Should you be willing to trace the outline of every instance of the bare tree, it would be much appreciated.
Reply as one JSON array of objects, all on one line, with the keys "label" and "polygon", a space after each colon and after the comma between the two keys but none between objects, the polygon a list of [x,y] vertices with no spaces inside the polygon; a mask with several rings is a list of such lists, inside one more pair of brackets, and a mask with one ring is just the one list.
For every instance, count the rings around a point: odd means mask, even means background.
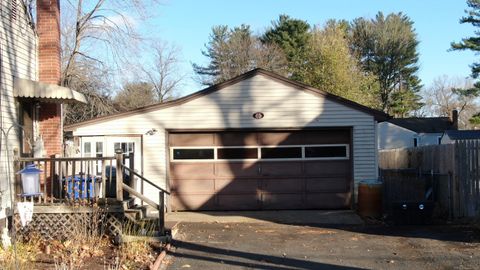
[{"label": "bare tree", "polygon": [[77,62],[85,59],[97,62],[102,65],[111,65],[118,64],[127,53],[131,52],[136,48],[135,43],[141,40],[140,35],[135,31],[134,24],[135,20],[132,15],[132,11],[137,11],[144,10],[142,2],[137,0],[124,1],[106,0],[88,1],[85,4],[83,0],[68,0],[62,7],[62,58],[63,62],[62,75],[62,84],[67,85],[77,74],[76,70]]},{"label": "bare tree", "polygon": [[153,53],[153,62],[149,64],[143,63],[139,65],[141,72],[140,76],[144,78],[145,81],[152,85],[156,98],[156,102],[162,102],[174,98],[179,87],[184,79],[185,75],[180,72],[179,65],[180,61],[178,56],[179,54],[179,47],[160,41],[158,41],[150,45]]},{"label": "bare tree", "polygon": [[85,96],[89,104],[68,104],[65,108],[64,120],[66,124],[76,123],[100,116],[108,115],[117,111],[114,106],[111,96],[110,89],[111,74],[106,69],[99,65],[95,65],[92,61],[82,61],[77,63],[76,68],[77,75],[69,82],[72,89],[76,89],[82,92]]},{"label": "bare tree", "polygon": [[85,94],[88,104],[67,106],[65,123],[72,123],[86,120],[93,117],[109,114],[116,111],[111,96],[115,85],[111,79],[112,74],[124,64],[130,55],[136,53],[137,44],[143,42],[142,38],[135,30],[135,24],[144,17],[145,7],[156,3],[156,1],[124,0],[97,0],[93,1],[73,0],[61,1],[62,7],[62,22],[61,26],[62,44],[62,63],[61,84]]},{"label": "bare tree", "polygon": [[478,111],[479,107],[478,100],[474,97],[465,94],[458,89],[467,89],[473,87],[473,83],[472,79],[452,78],[445,75],[435,79],[432,85],[422,93],[425,101],[425,109],[432,115],[438,116],[451,117],[451,112],[456,109],[459,113],[459,128],[470,128],[469,119]]},{"label": "bare tree", "polygon": [[119,111],[126,111],[142,107],[156,103],[156,99],[153,85],[149,83],[145,82],[128,82],[124,84],[122,91],[117,93],[114,99],[115,105]]}]

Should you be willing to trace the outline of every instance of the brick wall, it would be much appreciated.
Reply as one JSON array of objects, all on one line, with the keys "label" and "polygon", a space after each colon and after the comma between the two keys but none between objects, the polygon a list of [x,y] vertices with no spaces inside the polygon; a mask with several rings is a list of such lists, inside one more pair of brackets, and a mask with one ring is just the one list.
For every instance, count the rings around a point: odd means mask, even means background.
[{"label": "brick wall", "polygon": [[59,104],[51,103],[41,103],[40,106],[39,122],[40,124],[39,131],[43,138],[44,142],[45,150],[45,154],[48,156],[62,153],[62,137],[61,112],[61,108]]},{"label": "brick wall", "polygon": [[47,83],[56,84],[60,84],[60,9],[58,0],[37,0],[37,29],[39,37],[39,81]]},{"label": "brick wall", "polygon": [[[60,11],[59,0],[37,0],[37,29],[39,37],[38,57],[39,69],[39,81],[52,84],[59,84],[61,76],[60,49]],[[62,154],[62,148],[63,128],[61,118],[61,105],[53,103],[41,103],[39,113],[39,131],[43,138],[47,157],[54,154]]]}]

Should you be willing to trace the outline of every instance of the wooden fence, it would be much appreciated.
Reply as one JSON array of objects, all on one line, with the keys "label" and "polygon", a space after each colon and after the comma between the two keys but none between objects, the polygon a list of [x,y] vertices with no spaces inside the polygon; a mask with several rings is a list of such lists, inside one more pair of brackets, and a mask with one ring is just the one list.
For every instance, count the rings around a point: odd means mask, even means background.
[{"label": "wooden fence", "polygon": [[456,144],[427,146],[405,149],[381,150],[379,153],[379,166],[380,170],[394,170],[413,169],[418,171],[420,175],[438,175],[436,184],[439,188],[436,195],[436,200],[444,204],[448,211],[450,216],[454,218],[471,218],[480,217],[480,140],[462,140],[455,143]]}]

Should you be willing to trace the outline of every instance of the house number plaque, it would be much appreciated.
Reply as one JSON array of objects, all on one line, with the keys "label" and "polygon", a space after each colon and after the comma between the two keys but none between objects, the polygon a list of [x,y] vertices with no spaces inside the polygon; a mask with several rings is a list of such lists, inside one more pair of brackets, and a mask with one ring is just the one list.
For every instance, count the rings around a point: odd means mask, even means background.
[{"label": "house number plaque", "polygon": [[265,115],[261,112],[256,112],[253,114],[253,118],[258,119],[262,119],[264,116]]}]

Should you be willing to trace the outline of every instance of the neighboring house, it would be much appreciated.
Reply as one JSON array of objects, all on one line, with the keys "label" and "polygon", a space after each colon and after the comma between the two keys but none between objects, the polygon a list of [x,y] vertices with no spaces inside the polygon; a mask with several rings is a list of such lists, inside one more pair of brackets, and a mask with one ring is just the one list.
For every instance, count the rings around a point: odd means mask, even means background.
[{"label": "neighboring house", "polygon": [[458,140],[479,140],[480,138],[480,130],[449,130],[444,133],[441,140],[441,144],[451,144]]},{"label": "neighboring house", "polygon": [[20,156],[48,156],[56,154],[62,154],[62,104],[66,102],[85,102],[83,95],[64,87],[57,86],[60,80],[60,54],[59,3],[55,0],[37,0],[37,23],[34,24],[28,10],[23,1],[15,0],[1,0],[0,5],[0,103],[1,110],[0,123],[0,228],[5,226],[5,217],[11,213],[12,204],[10,190],[14,177],[13,158]]},{"label": "neighboring house", "polygon": [[[376,131],[377,123],[388,119],[388,115],[314,88],[290,80],[262,69],[256,69],[225,82],[176,100],[67,126],[65,131],[71,131],[79,144],[83,156],[112,155],[116,148],[135,153],[135,168],[148,179],[172,191],[167,208],[173,210],[333,209],[351,208],[355,184],[362,180],[377,178],[377,164]],[[158,193],[146,186],[145,193],[150,199],[158,201]]]},{"label": "neighboring house", "polygon": [[406,148],[429,145],[438,145],[443,134],[447,130],[457,130],[458,115],[455,110],[453,113],[453,120],[447,117],[415,118],[394,118],[382,123],[378,124],[378,148],[382,149]]}]

